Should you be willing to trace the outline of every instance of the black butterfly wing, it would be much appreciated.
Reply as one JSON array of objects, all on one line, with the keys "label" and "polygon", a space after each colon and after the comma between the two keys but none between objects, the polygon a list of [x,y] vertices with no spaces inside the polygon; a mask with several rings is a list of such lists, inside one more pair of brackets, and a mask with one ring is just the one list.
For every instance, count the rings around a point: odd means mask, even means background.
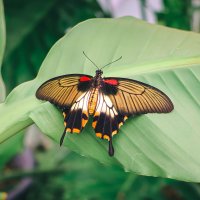
[{"label": "black butterfly wing", "polygon": [[172,111],[174,107],[172,102],[168,96],[164,93],[158,89],[154,87],[144,83],[134,80],[123,78],[108,77],[104,79],[103,83],[103,87],[104,93],[106,93],[110,98],[113,104],[117,111],[123,115],[128,116],[139,114],[154,113],[167,113]]},{"label": "black butterfly wing", "polygon": [[53,78],[47,81],[41,85],[38,89],[35,96],[39,99],[48,101],[57,106],[63,111],[65,129],[60,141],[60,146],[63,142],[66,131],[71,132],[80,133],[85,126],[88,120],[88,111],[87,107],[89,99],[91,83],[92,81],[92,77],[88,75],[80,74],[72,74],[68,75],[65,75]]},{"label": "black butterfly wing", "polygon": [[113,135],[117,134],[118,131],[120,127],[126,119],[124,116],[117,112],[115,108],[108,95],[104,94],[102,90],[100,89],[99,88],[98,97],[98,98],[94,114],[93,122],[92,125],[96,133],[96,136],[103,139],[107,139],[109,142],[109,155],[112,156],[114,155],[114,149],[112,145],[112,139]]}]

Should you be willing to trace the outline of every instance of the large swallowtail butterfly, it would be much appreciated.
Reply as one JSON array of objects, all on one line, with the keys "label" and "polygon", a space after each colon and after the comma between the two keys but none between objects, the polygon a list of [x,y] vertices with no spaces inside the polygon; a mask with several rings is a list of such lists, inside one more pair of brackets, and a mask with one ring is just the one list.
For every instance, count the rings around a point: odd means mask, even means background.
[{"label": "large swallowtail butterfly", "polygon": [[[129,117],[134,115],[150,113],[167,113],[173,111],[173,105],[168,96],[158,89],[149,85],[135,80],[124,78],[110,77],[104,78],[102,77],[103,71],[97,67],[97,65],[83,52],[86,57],[98,68],[94,77],[83,74],[72,74],[59,76],[46,81],[38,89],[35,96],[39,99],[48,101],[55,105],[62,110],[64,118],[64,131],[60,140],[60,145],[62,145],[66,132],[75,133],[81,133],[88,121],[89,115],[93,116],[93,121],[92,126],[96,132],[96,136],[102,139],[105,139],[109,141],[109,148],[108,152],[110,156],[114,156],[114,149],[112,143],[112,137],[118,133],[119,129]],[[120,58],[104,66],[104,67],[120,59]]]}]

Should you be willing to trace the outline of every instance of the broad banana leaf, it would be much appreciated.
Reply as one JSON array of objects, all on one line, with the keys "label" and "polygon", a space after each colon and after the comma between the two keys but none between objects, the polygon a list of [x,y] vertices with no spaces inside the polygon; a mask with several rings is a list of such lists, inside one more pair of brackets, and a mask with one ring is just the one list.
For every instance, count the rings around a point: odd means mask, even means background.
[{"label": "broad banana leaf", "polygon": [[88,20],[79,24],[72,29],[53,46],[43,63],[37,77],[33,80],[22,84],[12,91],[4,103],[0,105],[0,142],[4,141],[29,125],[35,123],[44,133],[58,143],[64,128],[63,119],[60,111],[54,106],[48,102],[41,101],[35,98],[35,93],[38,87],[45,81],[53,77],[65,74],[76,73],[83,73],[91,75],[95,75],[95,68],[91,62],[86,59],[82,53],[84,51],[98,66],[102,66],[121,56],[123,57],[121,60],[104,69],[104,77],[113,76],[126,77],[142,81],[160,89],[170,97],[173,103],[175,108],[171,113],[165,114],[148,114],[130,118],[126,122],[120,129],[119,133],[113,139],[115,150],[115,154],[112,158],[107,155],[107,142],[96,137],[90,121],[84,130],[81,134],[68,134],[65,139],[64,145],[82,155],[93,158],[105,164],[119,165],[128,171],[143,175],[164,177],[187,181],[200,182],[200,84],[200,34],[172,29],[157,25],[152,25],[132,17],[124,17],[117,19],[94,19]]}]

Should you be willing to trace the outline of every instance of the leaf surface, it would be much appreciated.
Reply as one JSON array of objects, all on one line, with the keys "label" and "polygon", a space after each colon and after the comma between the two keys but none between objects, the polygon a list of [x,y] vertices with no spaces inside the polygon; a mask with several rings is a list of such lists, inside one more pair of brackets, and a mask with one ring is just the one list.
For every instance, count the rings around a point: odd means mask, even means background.
[{"label": "leaf surface", "polygon": [[167,28],[156,25],[152,25],[140,20],[130,17],[115,19],[94,19],[83,22],[76,26],[62,38],[58,41],[50,51],[43,63],[36,79],[22,84],[13,90],[4,103],[0,105],[0,142],[4,141],[25,127],[35,122],[40,129],[47,135],[58,142],[64,128],[62,115],[54,106],[47,102],[38,101],[35,97],[35,92],[42,83],[50,78],[64,74],[77,73],[83,73],[91,75],[95,75],[95,67],[83,56],[82,51],[85,51],[90,58],[99,66],[102,66],[121,56],[124,58],[104,69],[104,77],[113,76],[126,77],[142,81],[160,89],[170,97],[175,107],[174,111],[168,114],[148,114],[130,118],[120,129],[120,132],[114,138],[115,156],[111,159],[107,153],[107,142],[96,138],[94,131],[91,127],[91,121],[86,127],[82,134],[67,134],[64,145],[82,155],[94,158],[105,164],[116,164],[122,166],[126,171],[130,171],[144,175],[165,177],[188,181],[200,182],[200,131],[200,94],[199,90],[200,86],[200,70],[199,66],[200,62],[200,38],[199,34]]},{"label": "leaf surface", "polygon": [[[4,1],[0,0],[0,39],[1,37],[0,42],[0,70],[1,72],[1,66],[3,58],[5,46],[6,38],[5,24],[4,13],[3,2]],[[0,102],[4,100],[5,96],[5,88],[1,74],[0,72],[0,101]]]}]

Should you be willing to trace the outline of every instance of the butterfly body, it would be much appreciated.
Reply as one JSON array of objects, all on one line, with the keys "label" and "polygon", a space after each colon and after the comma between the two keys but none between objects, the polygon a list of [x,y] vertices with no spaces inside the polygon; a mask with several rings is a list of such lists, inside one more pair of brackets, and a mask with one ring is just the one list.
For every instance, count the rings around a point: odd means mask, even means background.
[{"label": "butterfly body", "polygon": [[165,113],[173,111],[173,105],[168,96],[156,88],[144,83],[131,79],[112,77],[104,78],[102,77],[103,71],[98,68],[94,77],[83,74],[73,74],[56,77],[45,82],[39,87],[36,93],[36,97],[42,100],[46,100],[57,106],[62,110],[64,118],[64,131],[59,144],[62,145],[66,132],[75,133],[80,133],[88,122],[89,116],[93,116],[93,121],[92,126],[96,132],[96,136],[102,139],[105,139],[109,141],[109,149],[108,151],[110,156],[114,155],[114,149],[112,143],[112,137],[118,133],[119,129],[129,117],[139,114],[152,113]]},{"label": "butterfly body", "polygon": [[94,114],[97,102],[98,96],[99,88],[94,88],[96,89],[92,89],[92,90],[89,101],[88,106],[89,114],[92,115]]}]

